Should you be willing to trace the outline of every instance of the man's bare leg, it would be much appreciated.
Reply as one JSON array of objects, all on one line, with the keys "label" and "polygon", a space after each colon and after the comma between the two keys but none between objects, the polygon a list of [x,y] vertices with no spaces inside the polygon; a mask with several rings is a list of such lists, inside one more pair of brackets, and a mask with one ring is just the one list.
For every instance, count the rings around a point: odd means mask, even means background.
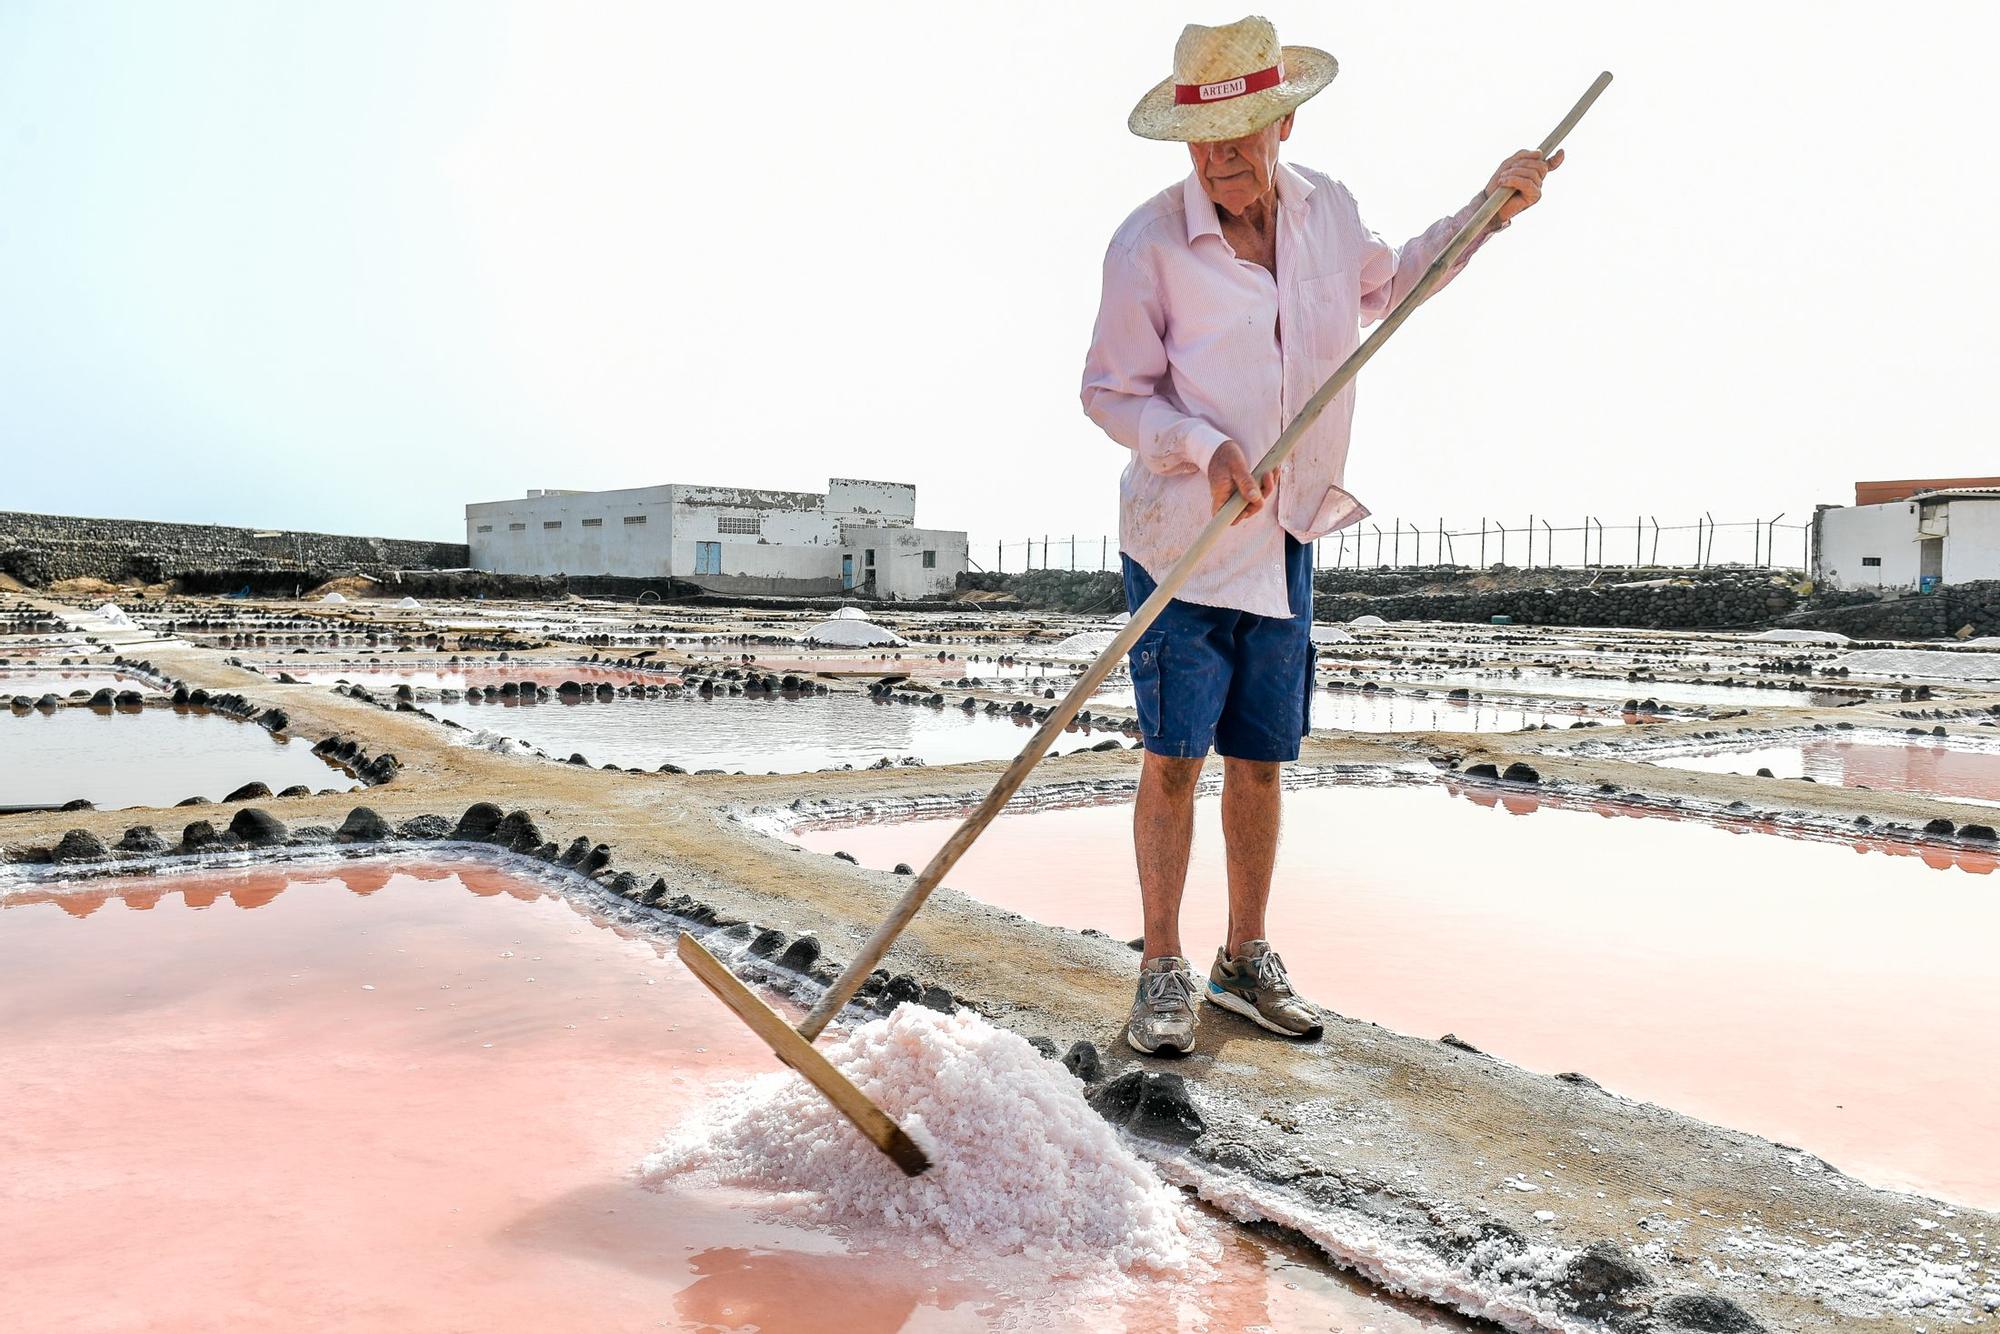
[{"label": "man's bare leg", "polygon": [[1266,913],[1280,831],[1281,807],[1280,764],[1225,758],[1222,816],[1226,846],[1229,905],[1228,952],[1234,958],[1246,941],[1266,939]]},{"label": "man's bare leg", "polygon": [[1134,830],[1136,856],[1144,916],[1144,959],[1183,955],[1179,931],[1179,918],[1192,842],[1194,795],[1204,761],[1199,758],[1175,758],[1147,752],[1143,755],[1142,774],[1135,805]]}]

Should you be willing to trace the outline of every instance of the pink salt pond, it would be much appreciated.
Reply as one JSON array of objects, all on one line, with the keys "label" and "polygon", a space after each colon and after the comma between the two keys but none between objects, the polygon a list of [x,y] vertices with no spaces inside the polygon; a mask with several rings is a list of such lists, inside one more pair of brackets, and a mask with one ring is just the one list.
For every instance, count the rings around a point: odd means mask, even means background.
[{"label": "pink salt pond", "polygon": [[1767,768],[1776,779],[1812,778],[1815,782],[1945,798],[2000,806],[2000,749],[1940,738],[1860,731],[1832,736],[1774,738],[1761,743],[1708,747],[1685,754],[1647,755],[1650,761],[1664,766],[1717,773],[1753,774]]},{"label": "pink salt pond", "polygon": [[[639,1188],[634,1169],[666,1129],[730,1080],[775,1068],[770,1055],[666,954],[667,939],[614,926],[562,893],[479,863],[360,862],[16,890],[0,904],[0,1085],[9,1091],[0,1130],[0,1234],[7,1238],[5,1325],[16,1329],[553,1330],[763,1330],[766,1334],[1003,1328],[1065,1296],[997,1286],[977,1255],[921,1266],[891,1239],[782,1221],[774,1199],[744,1192]],[[1378,1298],[1287,1249],[1223,1228],[1219,1272],[1211,1281],[1150,1277],[1125,1299],[1094,1301],[1064,1327],[1120,1329],[1466,1329],[1464,1322]]]},{"label": "pink salt pond", "polygon": [[[1480,789],[1424,784],[1322,786],[1289,792],[1270,930],[1302,992],[1335,1011],[1423,1037],[1452,1033],[1501,1058],[1548,1073],[1580,1070],[1613,1091],[1805,1148],[1867,1181],[1988,1207],[2000,1204],[2000,1105],[1991,1096],[2000,989],[1993,951],[2000,927],[1995,857],[1876,842],[1813,842],[1749,828],[1600,807],[1568,808]],[[947,877],[951,888],[1041,921],[1136,938],[1141,925],[1127,804],[1004,814]],[[1201,799],[1184,919],[1184,947],[1204,972],[1226,926],[1218,800]],[[817,852],[849,851],[866,866],[923,865],[956,822],[930,819],[799,831],[794,840]],[[1205,1023],[1237,1022],[1209,1009]],[[1123,1015],[1105,1016],[1107,1038]]]}]

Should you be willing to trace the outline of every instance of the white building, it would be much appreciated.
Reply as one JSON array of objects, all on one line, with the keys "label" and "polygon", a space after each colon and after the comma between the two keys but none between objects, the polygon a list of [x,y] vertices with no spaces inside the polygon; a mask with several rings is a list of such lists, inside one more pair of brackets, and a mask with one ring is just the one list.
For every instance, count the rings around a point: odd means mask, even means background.
[{"label": "white building", "polygon": [[1822,587],[1840,589],[1920,589],[1975,580],[2000,579],[2000,478],[1857,483],[1855,506],[1820,506],[1813,520],[1814,581]]},{"label": "white building", "polygon": [[674,577],[713,591],[807,596],[853,591],[897,599],[950,595],[967,563],[966,533],[915,527],[913,485],[833,478],[825,494],[675,484],[607,491],[530,490],[521,500],[470,503],[466,507],[467,540],[473,568],[501,573]]}]

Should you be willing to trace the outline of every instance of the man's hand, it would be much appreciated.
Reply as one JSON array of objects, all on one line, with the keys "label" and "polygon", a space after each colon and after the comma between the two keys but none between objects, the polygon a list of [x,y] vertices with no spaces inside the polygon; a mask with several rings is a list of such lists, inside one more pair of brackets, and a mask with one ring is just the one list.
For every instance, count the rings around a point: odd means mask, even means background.
[{"label": "man's hand", "polygon": [[1538,202],[1541,196],[1543,183],[1548,173],[1559,167],[1564,159],[1564,150],[1558,149],[1552,158],[1544,160],[1539,150],[1522,150],[1512,155],[1496,170],[1487,187],[1486,193],[1505,187],[1517,191],[1500,207],[1493,225],[1496,230],[1510,222],[1513,217]]},{"label": "man's hand", "polygon": [[1212,500],[1211,514],[1219,512],[1233,494],[1240,493],[1248,504],[1232,523],[1232,527],[1259,511],[1276,493],[1279,475],[1275,470],[1265,478],[1260,487],[1240,446],[1235,441],[1224,441],[1212,456],[1206,473]]}]

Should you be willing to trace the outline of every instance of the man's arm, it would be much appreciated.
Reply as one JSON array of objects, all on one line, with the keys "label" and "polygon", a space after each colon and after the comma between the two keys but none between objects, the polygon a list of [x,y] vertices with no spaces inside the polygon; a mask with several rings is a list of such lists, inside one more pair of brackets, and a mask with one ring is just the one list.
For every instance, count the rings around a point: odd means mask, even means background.
[{"label": "man's arm", "polygon": [[1202,419],[1184,413],[1168,398],[1155,392],[1168,374],[1164,310],[1151,276],[1127,247],[1114,243],[1105,255],[1101,304],[1083,374],[1081,401],[1086,414],[1115,441],[1137,452],[1151,470],[1162,475],[1206,471],[1213,456],[1228,436]]},{"label": "man's arm", "polygon": [[1510,225],[1514,216],[1539,201],[1546,173],[1560,166],[1564,156],[1563,149],[1545,162],[1538,150],[1524,150],[1511,155],[1496,171],[1486,187],[1455,214],[1442,219],[1402,246],[1394,249],[1369,230],[1370,247],[1362,263],[1360,313],[1363,326],[1377,321],[1396,308],[1461,227],[1467,223],[1494,189],[1506,186],[1518,192],[1503,205],[1488,230],[1475,239],[1446,274],[1440,288],[1456,277],[1489,237]]}]

